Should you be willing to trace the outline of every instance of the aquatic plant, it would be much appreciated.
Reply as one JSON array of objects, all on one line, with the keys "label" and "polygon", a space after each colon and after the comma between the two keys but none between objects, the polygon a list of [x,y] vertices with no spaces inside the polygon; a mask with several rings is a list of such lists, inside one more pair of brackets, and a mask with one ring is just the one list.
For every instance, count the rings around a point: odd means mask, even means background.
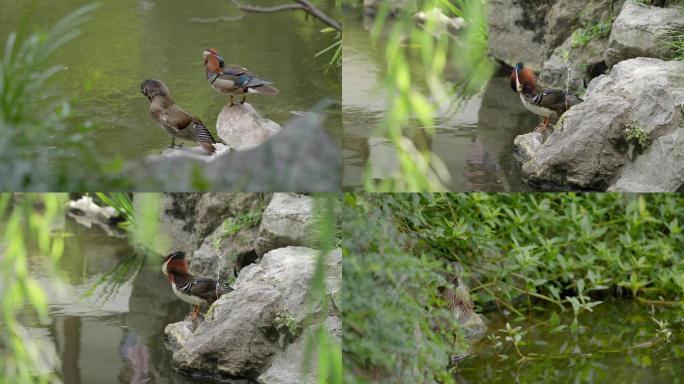
[{"label": "aquatic plant", "polygon": [[[486,21],[486,2],[479,0],[435,0],[419,2],[424,12],[465,18],[465,28],[456,38],[445,31],[438,33],[437,18],[427,18],[423,26],[419,28],[411,16],[401,12],[389,23],[390,3],[382,2],[375,17],[370,37],[374,44],[384,43],[386,73],[382,83],[387,95],[387,110],[377,129],[393,143],[398,155],[399,171],[393,178],[379,183],[372,178],[373,171],[369,166],[365,173],[365,189],[377,191],[425,191],[445,190],[444,184],[450,179],[448,171],[439,158],[427,148],[421,148],[412,140],[413,132],[407,132],[411,121],[417,121],[429,136],[434,134],[434,117],[440,105],[464,99],[480,91],[488,79],[492,76],[495,65],[487,58],[488,35]],[[462,81],[452,86],[444,80],[447,72],[458,73]],[[411,68],[408,60],[415,56],[421,60],[419,68]],[[425,87],[427,91],[421,91],[419,85]]]}]

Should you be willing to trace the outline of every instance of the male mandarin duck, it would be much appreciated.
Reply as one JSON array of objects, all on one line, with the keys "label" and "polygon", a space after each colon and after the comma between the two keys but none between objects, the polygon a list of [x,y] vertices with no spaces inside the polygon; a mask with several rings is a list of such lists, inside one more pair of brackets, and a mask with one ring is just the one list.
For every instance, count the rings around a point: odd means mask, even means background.
[{"label": "male mandarin duck", "polygon": [[169,90],[163,82],[156,80],[145,80],[141,85],[141,91],[146,98],[151,102],[150,107],[150,112],[153,118],[172,138],[170,147],[174,148],[176,138],[197,142],[201,146],[210,153],[215,153],[215,147],[216,141],[204,124],[197,118],[184,110],[171,99]]},{"label": "male mandarin duck", "polygon": [[195,277],[188,272],[188,264],[185,258],[185,253],[181,251],[177,251],[165,257],[162,267],[162,271],[168,278],[172,286],[174,294],[182,300],[195,306],[191,313],[193,321],[199,317],[200,304],[205,304],[210,305],[218,299],[222,295],[235,290],[227,284],[218,284],[215,279]]},{"label": "male mandarin duck", "polygon": [[521,101],[527,109],[536,114],[544,117],[543,122],[538,129],[539,133],[543,131],[548,127],[549,117],[554,116],[560,116],[571,107],[584,101],[576,96],[563,90],[557,89],[543,89],[537,86],[536,77],[530,69],[524,67],[522,63],[518,63],[513,69],[510,82],[513,90],[519,93]]},{"label": "male mandarin duck", "polygon": [[211,48],[203,51],[204,63],[206,69],[207,79],[214,89],[220,92],[231,96],[231,105],[233,105],[233,95],[243,95],[242,103],[246,102],[246,93],[257,93],[274,96],[278,94],[279,90],[272,86],[272,82],[258,78],[243,67],[239,65],[226,65],[225,61],[215,48]]}]

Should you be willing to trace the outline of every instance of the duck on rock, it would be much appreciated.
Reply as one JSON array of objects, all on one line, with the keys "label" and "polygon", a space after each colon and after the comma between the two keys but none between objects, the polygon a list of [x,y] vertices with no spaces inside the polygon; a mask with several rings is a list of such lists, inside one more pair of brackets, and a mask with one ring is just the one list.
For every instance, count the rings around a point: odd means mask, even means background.
[{"label": "duck on rock", "polygon": [[157,124],[169,134],[172,138],[170,148],[175,148],[175,139],[182,139],[196,142],[212,155],[216,150],[214,146],[217,142],[201,120],[189,113],[179,106],[171,99],[168,87],[162,82],[158,80],[145,80],[141,85],[141,92],[150,102],[150,114]]},{"label": "duck on rock", "polygon": [[543,88],[537,85],[535,74],[529,69],[524,67],[522,63],[518,63],[513,69],[510,82],[513,90],[518,93],[525,108],[536,114],[544,117],[543,121],[535,131],[542,132],[546,130],[548,126],[550,116],[559,117],[571,107],[584,101],[582,99],[564,90],[559,89]]},{"label": "duck on rock", "polygon": [[272,85],[272,82],[261,79],[240,65],[228,64],[227,66],[224,59],[215,48],[209,48],[203,52],[204,64],[206,68],[207,78],[210,85],[216,90],[221,93],[230,95],[231,99],[231,105],[233,105],[233,99],[234,95],[243,95],[241,103],[246,102],[246,94],[251,93],[263,94],[273,96],[278,94],[279,90]]},{"label": "duck on rock", "polygon": [[185,258],[185,252],[177,251],[165,257],[162,267],[162,271],[168,278],[171,284],[174,294],[182,300],[195,306],[191,313],[193,322],[199,317],[201,304],[211,305],[222,295],[235,290],[227,284],[220,284],[215,279],[195,277],[188,272],[188,264]]}]

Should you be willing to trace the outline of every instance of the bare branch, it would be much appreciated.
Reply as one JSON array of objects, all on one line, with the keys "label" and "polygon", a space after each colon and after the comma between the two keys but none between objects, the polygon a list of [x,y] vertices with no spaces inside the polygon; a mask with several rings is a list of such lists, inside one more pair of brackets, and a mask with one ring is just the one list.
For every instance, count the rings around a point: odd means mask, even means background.
[{"label": "bare branch", "polygon": [[204,18],[191,18],[191,22],[204,23],[227,22],[234,22],[243,19],[245,14],[243,13],[238,16],[232,17],[226,17]]},{"label": "bare branch", "polygon": [[263,7],[251,5],[246,5],[241,3],[237,0],[230,0],[236,7],[245,12],[260,13],[273,13],[288,10],[301,10],[311,15],[338,31],[342,31],[341,24],[324,13],[317,8],[307,0],[295,0],[297,3],[284,4],[271,7]]}]

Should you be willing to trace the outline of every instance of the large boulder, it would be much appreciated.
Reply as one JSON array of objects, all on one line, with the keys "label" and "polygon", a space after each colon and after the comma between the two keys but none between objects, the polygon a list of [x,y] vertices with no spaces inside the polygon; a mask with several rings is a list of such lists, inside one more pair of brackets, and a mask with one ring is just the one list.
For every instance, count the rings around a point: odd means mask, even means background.
[{"label": "large boulder", "polygon": [[[316,383],[316,378],[317,360],[313,358],[311,371],[307,374],[298,369],[292,369],[299,366],[306,356],[306,352],[307,338],[315,338],[316,325],[308,327],[304,332],[305,336],[301,337],[295,342],[289,345],[284,352],[277,355],[271,363],[270,367],[262,374],[258,378],[259,384],[291,384]],[[336,316],[329,316],[326,321],[326,327],[337,343],[341,345],[342,329],[342,323],[340,318]],[[315,353],[315,349],[311,349],[311,354]]]},{"label": "large boulder", "polygon": [[228,218],[241,216],[249,213],[260,212],[269,196],[256,193],[170,193],[162,195],[161,204],[160,224],[162,229],[168,236],[171,242],[170,249],[184,251],[190,255],[203,244],[206,238],[217,230]]},{"label": "large boulder", "polygon": [[240,151],[257,147],[282,130],[281,126],[273,121],[259,116],[258,112],[248,103],[240,104],[226,105],[219,114],[216,125],[219,138],[228,146],[232,149]]},{"label": "large boulder", "polygon": [[[264,378],[273,377],[273,371],[268,375],[269,369],[288,370],[289,374],[280,378],[295,377],[302,364],[288,345],[299,343],[309,332],[289,332],[317,320],[325,322],[331,334],[339,334],[339,320],[324,321],[332,316],[339,318],[339,312],[334,305],[329,304],[327,313],[321,313],[322,302],[311,304],[307,302],[307,291],[316,266],[316,262],[319,252],[313,249],[300,247],[286,247],[265,254],[260,264],[253,264],[242,270],[234,286],[235,290],[223,296],[215,303],[203,322],[191,333],[192,324],[186,321],[168,325],[165,330],[167,345],[173,352],[172,364],[183,372],[215,377],[221,379],[256,379],[266,373]],[[326,291],[328,298],[339,292],[341,276],[341,252],[335,250],[327,258],[327,270]],[[289,327],[283,327],[283,318],[289,319]],[[306,381],[278,381],[284,383],[306,383]],[[275,381],[261,380],[266,384]]]},{"label": "large boulder", "polygon": [[613,24],[610,36],[609,48],[605,53],[606,64],[610,67],[621,61],[632,58],[643,57],[666,58],[668,54],[666,47],[663,43],[668,34],[676,33],[681,35],[684,31],[684,13],[681,8],[664,8],[642,5],[632,1],[626,1],[619,15]]},{"label": "large boulder", "polygon": [[539,81],[547,87],[566,89],[576,93],[585,88],[585,83],[589,83],[591,79],[602,74],[606,71],[606,66],[604,62],[603,54],[608,44],[608,38],[599,38],[589,41],[586,46],[577,44],[574,37],[570,36],[563,44],[554,50],[550,58],[544,62],[542,71],[540,72]]},{"label": "large boulder", "polygon": [[[601,76],[591,82],[583,103],[573,107],[563,115],[556,129],[541,146],[528,145],[528,159],[523,165],[523,176],[532,184],[540,188],[557,189],[604,190],[608,189],[625,190],[632,186],[639,190],[677,190],[681,184],[684,160],[676,140],[680,137],[684,122],[684,62],[665,61],[651,58],[638,58],[621,62],[614,66],[610,74]],[[636,130],[651,143],[643,148],[632,140],[627,139],[627,130]],[[519,138],[515,141],[537,140],[531,132],[528,138]]]},{"label": "large boulder", "polygon": [[[610,24],[613,8],[621,1],[609,2],[587,2],[583,0],[491,0],[489,4],[488,24],[489,28],[489,54],[511,67],[520,61],[535,72],[540,72],[543,67],[550,66],[550,73],[546,75],[542,71],[541,78],[545,81],[552,80],[546,85],[554,85],[553,77],[558,77],[552,73],[561,71],[557,58],[547,63],[552,56],[562,57],[561,49],[567,51],[567,45],[574,41],[572,33],[582,33],[585,28],[589,28],[601,23]],[[594,47],[577,47],[581,55],[575,55],[571,51],[569,57],[572,63],[581,66],[586,65],[582,62],[583,56],[589,56],[593,62],[595,57],[602,57],[600,46]]]},{"label": "large boulder", "polygon": [[314,223],[314,199],[308,196],[291,193],[275,193],[270,203],[264,212],[258,234],[256,245],[256,252],[260,256],[273,249],[279,248],[292,245],[307,245],[311,243],[312,228]]}]

